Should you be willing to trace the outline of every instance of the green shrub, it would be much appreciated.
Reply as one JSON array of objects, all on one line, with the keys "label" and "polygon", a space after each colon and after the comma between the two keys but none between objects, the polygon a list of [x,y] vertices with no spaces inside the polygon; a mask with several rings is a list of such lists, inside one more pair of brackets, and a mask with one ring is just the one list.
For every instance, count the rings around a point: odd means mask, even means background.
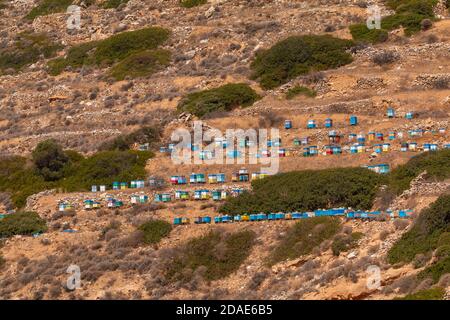
[{"label": "green shrub", "polygon": [[[0,255],[0,270],[3,268],[6,263],[6,261],[2,255]],[[1,2],[0,4],[1,5]],[[0,8],[1,10],[1,7]]]},{"label": "green shrub", "polygon": [[129,0],[108,0],[104,2],[103,7],[107,9],[112,8],[118,8],[121,4],[125,4],[129,2]]},{"label": "green shrub", "polygon": [[344,234],[336,236],[336,238],[334,239],[331,247],[333,255],[338,256],[339,256],[341,252],[345,252],[356,247],[358,241],[363,235],[362,233],[356,232],[358,233],[353,233],[349,235]]},{"label": "green shrub", "polygon": [[207,280],[216,280],[224,278],[236,271],[249,255],[256,235],[251,231],[240,231],[232,233],[227,233],[215,231],[211,231],[207,235],[189,240],[186,244],[180,247],[175,255],[167,265],[166,278],[169,282],[177,282],[175,281],[187,282],[191,280],[194,274],[201,266],[203,270],[203,277]]},{"label": "green shrub", "polygon": [[286,233],[280,242],[269,255],[268,260],[268,265],[273,265],[282,261],[295,259],[303,255],[310,254],[314,248],[320,245],[324,241],[333,237],[341,228],[339,220],[331,217],[316,217],[312,218],[301,220],[294,224]]},{"label": "green shrub", "polygon": [[365,168],[338,168],[340,169],[312,170],[283,173],[252,182],[252,191],[243,193],[237,197],[227,199],[219,212],[231,214],[283,212],[306,211],[315,210],[319,208],[350,207],[357,209],[370,209],[383,177]]},{"label": "green shrub", "polygon": [[166,50],[150,50],[148,51],[140,52],[131,55],[127,57],[111,68],[110,75],[117,80],[123,80],[127,77],[131,78],[144,77],[148,76],[160,70],[169,65],[170,61],[170,52]]},{"label": "green shrub", "polygon": [[7,0],[0,0],[0,10],[7,8],[8,6]]},{"label": "green shrub", "polygon": [[255,91],[247,84],[239,83],[237,84],[228,84],[215,88],[191,93],[179,102],[177,109],[181,112],[188,112],[200,117],[202,117],[212,112],[221,111],[230,111],[240,106],[245,107],[252,105],[259,97]]},{"label": "green shrub", "polygon": [[151,147],[156,145],[160,141],[161,133],[160,128],[154,127],[142,127],[128,134],[123,134],[110,141],[107,141],[98,148],[101,150],[117,150],[124,151],[129,150],[133,143],[137,143],[142,144],[149,143]]},{"label": "green shrub", "polygon": [[52,42],[45,33],[22,32],[16,36],[13,45],[12,45],[0,50],[0,72],[4,71],[8,69],[12,69],[17,72],[39,60],[42,55],[45,58],[52,58],[61,47],[61,46]]},{"label": "green shrub", "polygon": [[436,262],[430,266],[429,266],[418,274],[418,278],[421,279],[431,278],[433,282],[433,283],[437,283],[442,276],[446,274],[450,273],[450,256],[446,256],[445,258],[440,259]]},{"label": "green shrub", "polygon": [[26,16],[26,18],[31,20],[39,16],[41,16],[56,13],[65,12],[68,6],[72,4],[73,0],[42,0],[39,4],[30,11]]},{"label": "green shrub", "polygon": [[369,29],[366,24],[356,24],[349,27],[353,39],[358,42],[369,43],[373,43],[373,44],[387,41],[388,37],[388,31],[381,29]]},{"label": "green shrub", "polygon": [[[170,32],[164,28],[156,27],[150,27],[133,31],[123,32],[112,36],[103,40],[90,42],[78,45],[69,49],[65,58],[59,58],[49,62],[49,73],[53,75],[59,74],[67,67],[79,68],[83,66],[95,65],[101,67],[106,67],[122,60],[133,54],[147,50],[154,50],[168,39]],[[158,57],[163,57],[161,51]]]},{"label": "green shrub", "polygon": [[323,36],[311,35],[306,36],[292,36],[277,43],[269,49],[258,52],[251,66],[253,73],[252,77],[260,82],[260,85],[265,89],[272,89],[300,75],[315,71],[325,70],[339,67],[348,64],[352,62],[352,55],[345,51],[353,45],[352,41],[335,38],[328,35]]},{"label": "green shrub", "polygon": [[100,152],[90,157],[85,158],[73,151],[66,151],[66,154],[70,160],[66,164],[62,170],[60,179],[53,181],[46,181],[32,163],[28,162],[26,158],[17,156],[9,157],[4,157],[0,159],[0,192],[7,192],[11,194],[11,198],[15,206],[19,208],[23,207],[26,202],[26,198],[31,195],[46,190],[56,188],[62,188],[68,191],[82,191],[89,190],[90,186],[102,184],[108,185],[115,181],[128,181],[146,177],[145,165],[147,159],[154,155],[150,152],[120,151],[110,151]]},{"label": "green shrub", "polygon": [[441,235],[450,231],[450,195],[445,195],[438,198],[430,207],[423,210],[409,231],[406,232],[393,246],[388,253],[388,260],[390,263],[405,262],[411,262],[417,254],[424,254],[429,253],[437,248],[438,245],[450,244],[448,243],[439,242]]},{"label": "green shrub", "polygon": [[46,231],[47,227],[45,222],[37,213],[33,212],[19,212],[12,214],[8,215],[0,220],[0,237],[10,237],[16,235],[31,235],[35,233],[41,233]]},{"label": "green shrub", "polygon": [[401,27],[403,27],[407,36],[412,34],[421,30],[421,22],[425,19],[434,20],[434,16],[433,7],[437,4],[437,0],[393,0],[388,2],[388,4],[392,9],[396,10],[396,13],[382,19],[382,29],[391,30]]},{"label": "green shrub", "polygon": [[202,5],[207,3],[207,0],[180,0],[180,5],[187,8],[191,8],[193,7]]},{"label": "green shrub", "polygon": [[150,152],[120,151],[103,151],[95,154],[76,163],[72,163],[67,169],[66,178],[59,182],[60,186],[69,192],[74,191],[89,190],[92,185],[109,185],[114,181],[129,181],[137,179],[144,179],[146,176],[145,166],[148,159],[154,155]]},{"label": "green shrub", "polygon": [[63,173],[63,169],[69,160],[68,156],[64,152],[61,146],[53,139],[50,139],[39,143],[33,151],[32,156],[33,161],[40,174],[43,176],[46,181],[53,181],[62,178]]},{"label": "green shrub", "polygon": [[389,189],[396,194],[399,194],[409,188],[411,181],[421,173],[426,170],[430,179],[442,180],[450,177],[450,150],[446,149],[435,152],[429,152],[423,153],[412,158],[404,165],[399,166],[392,171],[389,176]]},{"label": "green shrub", "polygon": [[317,93],[313,90],[309,88],[302,86],[294,86],[288,90],[286,94],[286,98],[289,100],[292,99],[298,95],[303,95],[309,97],[315,97]]},{"label": "green shrub", "polygon": [[17,156],[10,157],[4,157],[0,159],[0,191],[11,193],[11,199],[15,206],[20,208],[24,206],[28,196],[41,191],[55,187],[55,182],[46,182],[44,179],[33,166],[32,163],[27,162],[25,158]]},{"label": "green shrub", "polygon": [[401,298],[396,298],[396,300],[443,300],[445,293],[445,289],[444,289],[440,287],[437,287],[433,288],[419,291],[413,294],[409,294]]},{"label": "green shrub", "polygon": [[151,220],[141,225],[137,228],[143,232],[144,243],[148,244],[155,244],[159,243],[161,239],[169,235],[172,228],[171,224],[165,221],[159,220]]}]

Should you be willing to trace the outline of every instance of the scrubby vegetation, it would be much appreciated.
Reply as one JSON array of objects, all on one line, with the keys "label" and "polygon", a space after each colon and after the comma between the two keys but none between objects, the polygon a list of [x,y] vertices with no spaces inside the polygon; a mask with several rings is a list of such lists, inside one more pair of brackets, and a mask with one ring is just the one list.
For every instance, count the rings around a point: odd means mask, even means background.
[{"label": "scrubby vegetation", "polygon": [[255,234],[251,231],[240,231],[232,233],[226,233],[223,231],[211,231],[207,235],[189,240],[186,244],[180,247],[167,266],[166,279],[171,282],[181,281],[182,282],[189,282],[197,273],[207,280],[215,280],[224,278],[237,270],[242,263],[248,256],[253,245]]},{"label": "scrubby vegetation", "polygon": [[65,154],[61,146],[54,140],[47,140],[38,144],[32,153],[32,158],[33,162],[40,174],[46,181],[51,181],[61,179],[63,174],[63,169],[68,161],[69,161],[69,157]]},{"label": "scrubby vegetation", "polygon": [[[145,169],[146,160],[154,155],[150,152],[120,151],[103,151],[86,158],[73,151],[64,151],[63,155],[59,153],[52,153],[47,150],[37,163],[41,168],[22,156],[3,157],[0,162],[0,191],[10,193],[14,205],[18,207],[24,207],[27,196],[47,189],[60,188],[68,191],[89,190],[91,185],[98,184],[110,185],[114,181],[128,181],[139,178],[145,178],[146,174]],[[60,157],[68,158],[63,167]],[[52,159],[53,154],[56,158]]]},{"label": "scrubby vegetation", "polygon": [[161,132],[160,128],[152,126],[153,127],[147,126],[138,129],[128,134],[123,134],[118,136],[111,141],[107,141],[98,148],[101,150],[110,150],[108,151],[116,150],[125,151],[130,149],[134,143],[142,144],[149,143],[150,148],[154,147],[160,140],[161,136]]},{"label": "scrubby vegetation", "polygon": [[180,0],[180,5],[186,8],[191,8],[193,7],[202,5],[207,3],[207,0]]},{"label": "scrubby vegetation", "polygon": [[415,293],[411,294],[409,294],[401,298],[397,298],[397,300],[443,300],[445,294],[445,290],[443,288],[439,287],[435,287],[433,288],[419,291]]},{"label": "scrubby vegetation", "polygon": [[144,243],[149,244],[155,244],[159,243],[161,239],[169,235],[172,228],[171,224],[165,221],[161,220],[151,220],[144,223],[137,228],[143,232],[143,237]]},{"label": "scrubby vegetation", "polygon": [[[130,68],[131,60],[142,65],[142,60],[138,59],[136,55],[148,50],[155,50],[168,39],[170,32],[166,29],[158,27],[151,27],[142,29],[120,33],[103,40],[90,42],[78,45],[69,49],[65,58],[61,58],[55,59],[49,62],[49,73],[56,76],[68,67],[77,68],[94,65],[100,67],[107,67],[128,58],[124,63]],[[163,59],[162,51],[154,51],[152,63],[167,60],[167,56]],[[124,65],[117,67],[115,72],[118,77],[125,76]],[[133,66],[133,68],[130,72],[131,76],[137,71],[137,66]],[[135,60],[129,56],[135,55]],[[151,70],[150,67],[147,71]]]},{"label": "scrubby vegetation", "polygon": [[6,263],[6,261],[2,255],[0,253],[0,271]]},{"label": "scrubby vegetation", "polygon": [[218,111],[230,111],[238,107],[246,107],[251,105],[260,98],[257,93],[247,84],[239,83],[237,84],[228,84],[215,88],[191,93],[181,100],[177,107],[180,112],[188,112],[200,117],[202,117],[210,113]]},{"label": "scrubby vegetation", "polygon": [[148,51],[140,52],[129,56],[117,64],[113,67],[110,72],[111,76],[118,80],[123,80],[126,78],[132,78],[143,77],[148,76],[162,69],[167,66],[170,62],[170,52],[166,50],[150,50]]},{"label": "scrubby vegetation", "polygon": [[427,171],[427,175],[429,179],[442,180],[450,177],[450,150],[442,150],[435,152],[429,152],[423,153],[414,157],[405,164],[397,167],[391,173],[389,177],[389,189],[396,194],[399,194],[410,187],[410,182],[422,172]]},{"label": "scrubby vegetation", "polygon": [[[425,30],[432,26],[430,24],[435,19],[433,9],[437,2],[437,0],[390,0],[386,3],[391,9],[395,10],[395,14],[383,18],[381,22],[381,29],[368,29],[365,24],[358,24],[350,26],[349,28],[353,38],[356,41],[372,43],[385,42],[388,38],[388,31],[402,27],[404,28],[405,35],[409,36],[421,30]],[[425,23],[424,21],[429,21]]]},{"label": "scrubby vegetation", "polygon": [[336,236],[332,243],[331,247],[333,254],[334,255],[339,257],[340,253],[345,252],[353,248],[357,245],[358,240],[363,236],[363,234],[358,232],[354,232],[356,233],[346,234],[340,234]]},{"label": "scrubby vegetation", "polygon": [[381,29],[368,29],[366,24],[356,24],[349,27],[351,34],[354,40],[358,42],[369,43],[378,43],[387,41],[388,37],[388,31]]},{"label": "scrubby vegetation", "polygon": [[112,8],[118,8],[120,5],[125,4],[129,2],[129,0],[108,0],[104,2],[103,7],[107,9]]},{"label": "scrubby vegetation", "polygon": [[370,209],[379,185],[383,178],[379,175],[369,170],[362,168],[341,168],[312,171],[303,171],[283,173],[252,182],[252,192],[246,192],[235,198],[228,199],[220,209],[221,212],[231,214],[283,212],[308,211],[320,208],[341,207],[351,207],[359,209]]},{"label": "scrubby vegetation", "polygon": [[18,212],[13,214],[8,215],[0,220],[0,238],[5,237],[10,237],[16,235],[32,235],[32,234],[45,232],[47,228],[45,221],[35,212]]},{"label": "scrubby vegetation", "polygon": [[31,20],[37,17],[54,13],[65,12],[68,6],[72,4],[73,0],[42,0],[39,4],[30,11],[26,16],[27,19],[31,19]]},{"label": "scrubby vegetation", "polygon": [[294,86],[288,90],[286,94],[286,98],[289,100],[299,95],[303,95],[309,97],[315,97],[317,93],[313,90],[307,87],[301,86]]},{"label": "scrubby vegetation", "polygon": [[[414,224],[391,249],[388,253],[388,260],[390,263],[405,262],[410,262],[419,254],[425,254],[430,253],[442,246],[450,245],[448,234],[450,231],[450,195],[442,196],[428,208],[424,209],[420,214]],[[424,271],[422,277],[432,276],[433,280],[437,281],[444,272],[449,272],[449,256],[444,253],[435,265]]]},{"label": "scrubby vegetation", "polygon": [[51,41],[48,36],[44,33],[22,32],[17,35],[12,46],[9,46],[4,49],[0,49],[0,74],[6,72],[16,72],[38,61],[40,57],[49,58],[53,57],[61,47],[60,45]]},{"label": "scrubby vegetation", "polygon": [[283,84],[297,76],[311,72],[325,70],[339,67],[348,64],[352,62],[352,55],[345,51],[353,45],[352,41],[335,38],[327,35],[325,36],[309,35],[307,36],[292,36],[277,43],[269,49],[258,52],[254,60],[251,65],[253,72],[253,78],[258,80],[264,89],[271,89]]},{"label": "scrubby vegetation", "polygon": [[288,230],[280,242],[269,255],[268,264],[271,265],[290,259],[294,259],[307,254],[311,253],[314,248],[318,246],[324,241],[331,238],[340,230],[341,226],[339,220],[331,217],[316,217],[308,219],[300,220]]}]

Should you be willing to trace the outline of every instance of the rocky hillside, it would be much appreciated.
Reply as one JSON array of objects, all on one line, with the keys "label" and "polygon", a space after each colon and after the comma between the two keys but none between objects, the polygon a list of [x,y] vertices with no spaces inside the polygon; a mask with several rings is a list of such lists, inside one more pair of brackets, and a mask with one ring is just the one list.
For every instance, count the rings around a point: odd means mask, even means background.
[{"label": "rocky hillside", "polygon": [[[0,0],[0,239],[0,299],[141,299],[203,298],[210,299],[338,299],[449,298],[448,255],[449,170],[448,152],[420,155],[430,143],[443,150],[450,145],[450,5],[449,1],[271,0],[63,0]],[[250,200],[258,199],[274,211],[283,203],[299,203],[298,196],[284,194],[292,182],[288,174],[309,169],[321,179],[322,169],[329,169],[332,178],[339,168],[389,164],[392,174],[370,179],[371,183],[351,191],[336,187],[335,193],[343,192],[343,199],[314,202],[323,189],[312,192],[309,211],[336,204],[361,204],[361,210],[413,209],[414,215],[409,219],[348,220],[343,218],[232,224],[193,224],[195,217],[216,216],[231,201],[174,201],[162,204],[153,202],[158,194],[202,189],[263,190],[264,182],[231,182],[231,175],[244,167],[252,173],[260,171],[259,164],[175,164],[168,153],[159,151],[169,145],[173,131],[183,128],[191,131],[195,120],[202,120],[204,128],[215,128],[224,133],[228,129],[277,128],[287,155],[280,160],[280,172],[287,174],[286,183],[273,184],[274,198],[254,194]],[[170,185],[169,176],[193,173],[224,173],[228,180],[220,185]],[[165,181],[159,187],[91,192],[90,185],[111,185],[115,181],[129,181],[151,177]],[[434,216],[434,211],[443,214],[424,236],[427,247],[407,242],[416,225],[429,225],[420,217]],[[381,30],[371,31],[365,27],[368,6],[379,5],[382,17]],[[73,291],[66,286],[67,269],[71,264],[80,266],[82,287]],[[343,154],[326,154],[331,129],[338,131]],[[68,28],[68,5],[78,5],[81,14],[79,28]],[[371,290],[368,267],[376,265],[382,271],[381,285]],[[300,137],[319,147],[319,156],[304,157]],[[351,153],[357,134],[366,136],[365,152]],[[117,209],[106,209],[106,199],[111,195],[125,204]],[[149,196],[147,204],[131,205],[129,197],[136,194]],[[412,257],[392,257],[397,247],[409,246]],[[101,201],[102,209],[88,210],[83,200]],[[189,225],[172,226],[178,216],[192,219]],[[149,142],[149,150],[143,154],[128,150]],[[390,143],[388,151],[376,152],[376,144]],[[383,133],[383,141],[369,138],[369,132]],[[71,203],[69,210],[58,211],[58,203]],[[358,126],[349,126],[349,117],[358,116]],[[310,119],[316,120],[318,128],[306,129]],[[333,129],[323,127],[327,118],[333,119]],[[403,150],[405,143],[417,144],[417,148]],[[292,129],[284,129],[285,120],[292,120]],[[315,182],[305,179],[305,190]],[[389,108],[396,110],[393,116],[386,115]]]}]

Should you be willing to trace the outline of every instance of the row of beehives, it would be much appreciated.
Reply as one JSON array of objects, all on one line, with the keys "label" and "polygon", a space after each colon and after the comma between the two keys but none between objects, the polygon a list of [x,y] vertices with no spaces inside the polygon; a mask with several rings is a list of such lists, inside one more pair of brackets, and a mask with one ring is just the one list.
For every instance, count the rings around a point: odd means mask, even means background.
[{"label": "row of beehives", "polygon": [[[279,157],[285,157],[290,156],[295,149],[287,148],[282,148],[282,143],[280,138],[275,140],[269,140],[267,143],[267,149],[253,150],[251,148],[256,146],[256,143],[248,139],[243,139],[237,143],[239,148],[228,150],[224,153],[216,150],[200,150],[200,145],[192,145],[193,157],[197,157],[201,160],[207,160],[222,159],[224,156],[229,159],[234,159],[243,158],[247,153],[250,158]],[[405,135],[401,132],[392,132],[387,133],[387,138],[384,133],[378,132],[370,132],[366,134],[361,134],[351,133],[347,135],[347,139],[344,145],[351,149],[365,146],[367,142],[375,142],[375,147],[381,145],[390,146],[387,141],[393,141],[400,140],[400,144],[408,144],[415,145],[417,142],[408,142],[404,141]],[[329,145],[325,145],[324,148],[332,149],[333,145],[342,143],[344,135],[334,130],[328,132]],[[308,135],[307,137],[297,138],[293,139],[293,147],[312,145],[312,139]],[[422,137],[427,133],[433,133],[433,137],[437,132],[427,130],[418,129],[408,131],[408,138]],[[446,129],[441,129],[438,131],[440,135],[445,135]],[[227,148],[227,140],[219,142],[225,148]],[[171,143],[167,151],[173,151],[175,146]],[[423,145],[425,150],[427,145],[437,145],[437,143],[427,143]],[[444,147],[450,148],[450,143],[443,143]]]},{"label": "row of beehives", "polygon": [[[219,201],[224,200],[231,196],[234,197],[244,192],[244,188],[233,188],[228,190],[220,189],[209,190],[205,189],[191,191],[181,190],[177,190],[173,192],[157,193],[154,195],[153,202],[170,202],[174,200],[210,200]],[[125,201],[117,198],[111,195],[107,195],[104,199],[87,199],[83,200],[83,208],[86,210],[99,209],[105,206],[108,208],[119,208],[125,206]],[[131,194],[128,203],[132,205],[148,203],[150,199],[148,195],[144,194]],[[78,209],[80,206],[74,201],[63,200],[58,203],[58,210],[62,212],[74,209]]]},{"label": "row of beehives", "polygon": [[[194,219],[194,224],[208,224],[212,222],[217,223],[250,222],[259,221],[293,220],[296,220],[321,216],[342,217],[349,219],[382,220],[388,218],[411,218],[413,211],[409,209],[393,211],[389,210],[385,212],[379,211],[366,211],[341,208],[333,208],[335,209],[322,210],[318,210],[311,212],[273,213],[266,214],[266,213],[235,215],[221,215],[215,216],[213,220],[210,216],[198,217]],[[173,221],[174,225],[190,224],[190,219],[187,217],[175,217]]]}]

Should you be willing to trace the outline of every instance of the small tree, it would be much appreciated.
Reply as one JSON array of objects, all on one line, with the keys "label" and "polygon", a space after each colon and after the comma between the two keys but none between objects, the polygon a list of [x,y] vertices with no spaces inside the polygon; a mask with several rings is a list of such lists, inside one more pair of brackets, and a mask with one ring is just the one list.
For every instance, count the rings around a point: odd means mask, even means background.
[{"label": "small tree", "polygon": [[63,175],[62,170],[63,168],[69,160],[69,157],[65,153],[60,145],[53,139],[49,139],[42,142],[38,144],[32,153],[32,158],[35,165],[38,170],[45,180],[52,181],[60,179]]}]

